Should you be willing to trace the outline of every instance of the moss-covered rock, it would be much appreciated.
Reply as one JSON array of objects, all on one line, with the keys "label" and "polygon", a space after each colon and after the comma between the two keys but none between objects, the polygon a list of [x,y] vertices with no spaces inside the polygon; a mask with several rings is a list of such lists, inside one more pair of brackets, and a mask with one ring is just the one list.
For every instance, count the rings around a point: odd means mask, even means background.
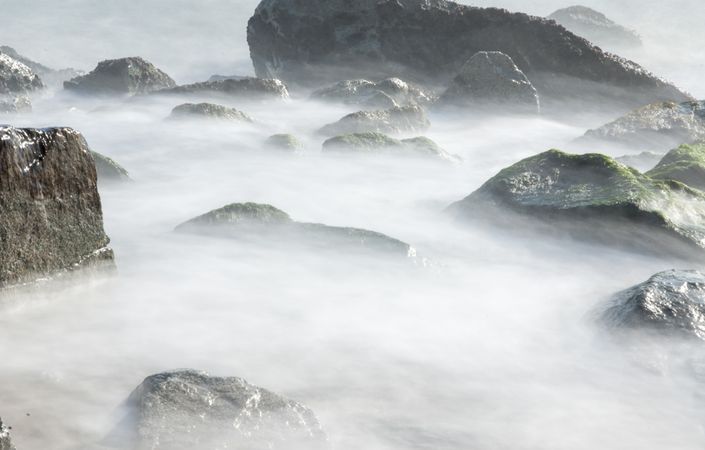
[{"label": "moss-covered rock", "polygon": [[129,95],[142,94],[162,89],[171,88],[177,85],[174,80],[151,63],[139,57],[130,57],[112,60],[101,61],[93,71],[85,75],[74,78],[64,83],[64,89],[83,94],[98,95]]},{"label": "moss-covered rock", "polygon": [[574,237],[651,252],[664,252],[687,257],[702,257],[705,246],[705,194],[674,181],[655,180],[606,156],[598,154],[574,155],[555,150],[551,150],[518,162],[503,170],[471,195],[450,207],[450,211],[459,218],[468,219],[478,218],[516,227],[518,216],[531,218],[528,223],[536,225],[542,224],[549,229],[561,228]]},{"label": "moss-covered rock", "polygon": [[278,150],[288,152],[298,152],[303,150],[304,146],[302,142],[297,138],[290,134],[276,134],[269,137],[265,142],[265,146],[270,149]]},{"label": "moss-covered rock", "polygon": [[361,111],[347,115],[337,122],[324,126],[318,133],[329,137],[348,134],[373,132],[391,134],[400,134],[426,131],[431,126],[424,108],[416,105],[394,108],[386,110]]},{"label": "moss-covered rock", "polygon": [[170,119],[209,119],[236,122],[253,122],[253,119],[246,114],[234,108],[230,108],[225,106],[209,103],[200,103],[196,104],[190,103],[186,103],[177,106],[171,111]]},{"label": "moss-covered rock", "polygon": [[698,189],[705,190],[705,143],[692,144],[694,145],[683,145],[668,152],[655,167],[645,174],[653,178],[666,180],[668,179],[678,181]]},{"label": "moss-covered rock", "polygon": [[401,140],[395,139],[381,133],[372,132],[368,133],[358,133],[339,136],[329,139],[323,143],[323,151],[328,153],[389,155],[396,156],[430,158],[451,162],[459,162],[460,158],[447,152],[430,139],[425,137],[419,137]]},{"label": "moss-covered rock", "polygon": [[97,152],[91,151],[95,163],[97,174],[98,182],[102,184],[105,183],[110,183],[130,181],[129,172],[112,159]]}]

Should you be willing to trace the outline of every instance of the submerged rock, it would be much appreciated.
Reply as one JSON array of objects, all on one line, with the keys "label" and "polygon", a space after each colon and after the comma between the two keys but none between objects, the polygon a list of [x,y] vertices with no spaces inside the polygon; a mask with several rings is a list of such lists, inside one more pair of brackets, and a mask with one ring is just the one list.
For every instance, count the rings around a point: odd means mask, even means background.
[{"label": "submerged rock", "polygon": [[656,274],[647,281],[620,292],[613,297],[601,315],[601,320],[609,326],[622,331],[631,330],[645,330],[705,340],[705,275],[697,271],[671,270]]},{"label": "submerged rock", "polygon": [[269,137],[265,142],[265,146],[272,149],[290,152],[296,152],[301,151],[304,147],[303,143],[299,139],[294,136],[290,134],[276,134]]},{"label": "submerged rock", "polygon": [[705,194],[677,182],[656,180],[625,166],[606,156],[597,154],[574,155],[552,150],[521,161],[503,170],[465,199],[452,205],[449,210],[458,218],[466,220],[484,220],[514,228],[524,223],[550,234],[559,229],[578,239],[590,240],[649,253],[666,254],[689,258],[703,258],[705,247]]},{"label": "submerged rock", "polygon": [[112,60],[101,61],[93,71],[85,75],[74,78],[64,83],[64,88],[78,93],[100,95],[130,95],[143,94],[161,89],[170,88],[176,85],[172,78],[149,62],[139,57],[130,57]]},{"label": "submerged rock", "polygon": [[286,243],[340,252],[382,252],[391,256],[408,258],[415,256],[415,250],[408,244],[377,232],[355,228],[330,226],[321,224],[296,222],[292,220],[288,214],[270,205],[251,203],[235,203],[213,211],[188,221],[178,226],[175,231],[202,234],[207,234],[222,237],[248,239],[263,239],[269,242]]},{"label": "submerged rock", "polygon": [[334,136],[348,134],[373,132],[391,134],[398,134],[424,132],[430,127],[430,122],[423,108],[416,105],[403,107],[398,107],[386,110],[368,111],[361,111],[347,115],[335,123],[324,126],[318,133],[327,136]]},{"label": "submerged rock", "polygon": [[3,424],[1,417],[0,420],[0,450],[16,450],[11,441],[10,435],[9,428]]},{"label": "submerged rock", "polygon": [[0,287],[32,281],[61,272],[105,262],[112,264],[113,254],[108,245],[109,239],[104,230],[101,203],[97,188],[96,169],[87,144],[81,134],[69,128],[27,129],[0,126],[0,258]]},{"label": "submerged rock", "polygon": [[653,168],[657,165],[659,161],[663,158],[664,154],[660,153],[646,152],[642,152],[638,154],[625,155],[615,158],[615,160],[625,165],[643,172],[647,171]]},{"label": "submerged rock", "polygon": [[40,63],[34,61],[18,53],[14,48],[6,46],[0,46],[0,52],[5,54],[24,64],[40,76],[42,81],[46,84],[51,86],[60,85],[65,81],[66,81],[84,74],[80,71],[70,68],[55,70]]},{"label": "submerged rock", "polygon": [[398,78],[390,78],[377,82],[362,79],[354,80],[346,80],[313,92],[311,98],[317,100],[339,102],[347,104],[386,109],[398,106],[419,105],[427,104],[433,101],[433,96],[425,92],[420,88],[413,86]]},{"label": "submerged rock", "polygon": [[0,53],[0,96],[15,95],[24,95],[40,89],[44,87],[40,77],[24,64],[3,53]]},{"label": "submerged rock", "polygon": [[319,86],[347,79],[379,79],[395,77],[424,84],[445,85],[476,52],[495,50],[508,55],[532,82],[542,97],[542,106],[548,99],[563,101],[567,98],[583,102],[587,100],[630,107],[666,100],[687,101],[690,97],[633,62],[603,51],[551,20],[500,9],[467,6],[443,0],[308,0],[262,0],[248,24],[248,45],[257,76],[310,86]]},{"label": "submerged rock", "polygon": [[265,450],[324,449],[328,447],[326,435],[313,411],[298,403],[251,384],[240,378],[213,377],[204,372],[183,370],[149,376],[130,396],[127,402],[134,425],[135,448],[155,450],[232,449]]},{"label": "submerged rock", "polygon": [[129,172],[112,159],[97,152],[91,151],[95,163],[97,174],[97,179],[100,184],[130,181]]},{"label": "submerged rock", "polygon": [[536,113],[540,112],[539,97],[536,90],[526,76],[514,63],[510,57],[500,52],[478,52],[463,67],[460,72],[440,99],[441,104],[473,108],[481,111],[487,109],[499,109],[503,111]]},{"label": "submerged rock", "polygon": [[642,45],[641,39],[637,33],[618,24],[606,17],[604,14],[584,6],[577,5],[557,10],[547,18],[552,19],[572,32],[587,39],[592,42],[600,46],[611,47],[638,47]]},{"label": "submerged rock", "polygon": [[372,154],[377,155],[384,154],[393,156],[432,158],[448,162],[458,162],[460,158],[445,151],[433,141],[425,137],[419,137],[408,139],[398,140],[381,133],[360,133],[337,136],[328,140],[323,143],[323,151],[331,153],[358,154]]},{"label": "submerged rock", "polygon": [[178,106],[173,109],[170,116],[171,119],[213,119],[236,122],[253,122],[253,120],[246,114],[236,109],[210,103],[201,103],[197,104],[187,103]]},{"label": "submerged rock", "polygon": [[635,110],[620,118],[599,128],[589,131],[578,141],[587,144],[611,144],[651,150],[665,150],[683,143],[688,143],[705,139],[705,101],[680,103],[670,102],[653,103]]},{"label": "submerged rock", "polygon": [[210,81],[184,85],[158,91],[156,94],[165,95],[176,94],[185,95],[227,96],[242,99],[285,99],[289,98],[289,93],[287,87],[280,81],[276,79],[264,79],[247,77],[240,79],[226,79],[218,81]]},{"label": "submerged rock", "polygon": [[701,142],[693,145],[683,145],[668,152],[655,167],[645,174],[655,179],[672,180],[678,181],[694,188],[705,190],[705,142]]}]

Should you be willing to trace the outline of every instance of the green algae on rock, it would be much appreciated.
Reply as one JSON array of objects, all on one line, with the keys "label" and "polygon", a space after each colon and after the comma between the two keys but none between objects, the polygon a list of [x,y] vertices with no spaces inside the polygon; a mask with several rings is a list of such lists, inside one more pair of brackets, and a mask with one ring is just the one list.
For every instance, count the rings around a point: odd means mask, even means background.
[{"label": "green algae on rock", "polygon": [[705,190],[705,142],[701,142],[691,145],[682,145],[668,152],[654,168],[645,174],[655,179],[672,180],[678,181],[694,188]]},{"label": "green algae on rock", "polygon": [[373,132],[348,134],[334,137],[327,140],[323,143],[323,151],[329,153],[354,154],[383,155],[428,158],[433,158],[448,162],[459,162],[460,158],[447,152],[430,139],[425,137],[420,137],[398,140],[381,133]]}]

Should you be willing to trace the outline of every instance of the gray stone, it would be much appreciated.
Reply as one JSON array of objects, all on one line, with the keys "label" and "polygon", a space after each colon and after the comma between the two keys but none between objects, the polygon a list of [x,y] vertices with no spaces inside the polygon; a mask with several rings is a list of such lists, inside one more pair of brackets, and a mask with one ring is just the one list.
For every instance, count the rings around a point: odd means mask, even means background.
[{"label": "gray stone", "polygon": [[95,163],[97,174],[97,179],[100,184],[110,184],[131,181],[128,171],[112,159],[97,152],[91,151]]},{"label": "gray stone", "polygon": [[323,151],[329,153],[373,155],[384,155],[434,159],[446,162],[459,162],[460,158],[447,152],[430,139],[422,137],[400,140],[395,139],[380,133],[358,133],[339,136],[326,140],[323,144]]},{"label": "gray stone", "polygon": [[376,106],[376,109],[387,109],[398,106],[423,105],[431,103],[434,99],[432,95],[398,78],[391,78],[376,82],[362,79],[354,80],[346,80],[313,92],[311,98],[315,100],[337,102],[368,107]]},{"label": "gray stone", "polygon": [[39,76],[24,64],[3,53],[0,53],[0,96],[15,95],[25,95],[43,88],[43,84]]},{"label": "gray stone", "polygon": [[606,17],[604,14],[584,6],[577,5],[557,10],[547,18],[552,19],[572,32],[589,40],[599,46],[623,48],[634,47],[638,47],[642,45],[641,39],[637,33],[618,24]]},{"label": "gray stone", "polygon": [[170,95],[174,94],[188,96],[198,95],[203,96],[223,96],[241,99],[259,100],[264,99],[285,99],[289,98],[289,93],[287,88],[281,81],[274,79],[264,79],[247,77],[240,79],[226,79],[218,81],[209,81],[174,87],[156,92],[156,94],[163,95]]},{"label": "gray stone", "polygon": [[82,72],[72,68],[68,68],[56,70],[34,61],[18,53],[14,48],[6,46],[0,46],[0,52],[5,54],[24,64],[36,73],[47,86],[61,86],[63,82],[82,75]]},{"label": "gray stone", "polygon": [[64,82],[64,88],[77,93],[97,95],[130,95],[143,94],[161,89],[170,88],[176,85],[172,78],[149,62],[139,57],[129,57],[120,59],[101,61],[93,71],[85,75],[74,78],[69,81]]},{"label": "gray stone", "polygon": [[236,109],[210,103],[201,103],[197,104],[187,103],[178,106],[173,109],[170,116],[171,119],[206,119],[236,122],[253,122],[253,119],[246,114]]},{"label": "gray stone", "polygon": [[297,152],[302,151],[304,147],[303,143],[294,136],[290,134],[276,134],[271,136],[265,141],[265,146],[268,148],[288,152]]},{"label": "gray stone", "polygon": [[8,427],[3,423],[0,418],[0,450],[16,450],[12,443],[10,436],[10,431]]},{"label": "gray stone", "polygon": [[368,111],[361,111],[347,115],[335,123],[327,125],[320,129],[319,133],[326,136],[333,136],[349,134],[373,132],[388,134],[404,134],[422,132],[426,131],[430,126],[430,122],[424,109],[419,106],[408,106],[404,107],[398,107],[386,110]]}]

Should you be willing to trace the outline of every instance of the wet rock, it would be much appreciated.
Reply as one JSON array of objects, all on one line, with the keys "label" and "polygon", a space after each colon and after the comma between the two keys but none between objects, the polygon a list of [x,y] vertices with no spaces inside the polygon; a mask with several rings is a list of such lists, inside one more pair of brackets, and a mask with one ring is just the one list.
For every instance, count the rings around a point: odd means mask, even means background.
[{"label": "wet rock", "polygon": [[597,45],[612,48],[638,47],[642,45],[641,39],[637,33],[618,24],[606,17],[604,14],[584,6],[577,5],[557,10],[547,18],[552,19],[572,32],[589,40]]},{"label": "wet rock", "polygon": [[613,296],[601,315],[602,322],[620,331],[637,330],[645,330],[657,333],[705,340],[705,275],[697,271],[671,270],[656,274],[647,281],[620,292]]},{"label": "wet rock", "polygon": [[287,449],[328,449],[327,437],[313,411],[298,403],[234,377],[224,378],[210,376],[206,373],[188,370],[151,375],[131,394],[127,402],[134,425],[135,449],[156,450],[182,450],[226,448],[256,450]]},{"label": "wet rock", "polygon": [[96,169],[87,144],[81,134],[69,128],[27,129],[0,127],[0,223],[0,287],[32,281],[66,271],[89,266],[112,265],[113,251],[108,247],[109,239],[104,231],[101,204],[96,182]]},{"label": "wet rock", "polygon": [[645,174],[655,179],[672,180],[678,181],[694,188],[705,190],[705,143],[701,142],[693,145],[683,145],[668,152],[655,167]]},{"label": "wet rock", "polygon": [[339,102],[352,105],[362,105],[366,107],[378,107],[375,109],[387,109],[398,106],[419,105],[427,104],[433,102],[433,96],[425,92],[420,88],[413,86],[398,78],[389,78],[376,83],[372,81],[362,79],[354,80],[346,80],[318,90],[311,95],[312,99],[323,101]]},{"label": "wet rock", "polygon": [[162,90],[156,93],[160,95],[169,95],[173,94],[189,96],[197,95],[214,96],[223,96],[241,99],[261,100],[262,99],[285,99],[289,98],[289,93],[287,88],[281,81],[274,79],[244,78],[242,79],[227,79],[219,81],[210,81],[180,86]]},{"label": "wet rock", "polygon": [[335,136],[339,135],[372,132],[390,134],[400,134],[424,132],[431,126],[423,107],[418,106],[396,107],[388,110],[362,111],[347,115],[335,123],[324,126],[318,133],[327,136]]},{"label": "wet rock", "polygon": [[40,77],[24,64],[12,58],[6,54],[0,52],[0,96],[5,96],[24,95],[40,89],[44,87]]},{"label": "wet rock", "polygon": [[319,86],[347,79],[380,79],[396,77],[426,85],[448,85],[450,80],[475,53],[488,50],[499,51],[509,56],[531,81],[542,97],[542,107],[567,100],[583,102],[587,99],[599,103],[631,108],[657,101],[687,101],[690,97],[634,63],[603,51],[551,20],[498,9],[467,6],[443,0],[312,0],[303,2],[295,0],[262,0],[248,24],[248,41],[255,70],[259,77],[280,79],[289,84]]},{"label": "wet rock", "polygon": [[129,181],[131,180],[128,171],[112,159],[97,152],[91,151],[95,163],[97,174],[97,179],[100,184],[105,184]]},{"label": "wet rock", "polygon": [[23,113],[32,112],[32,104],[30,99],[26,96],[17,96],[13,98],[9,97],[4,98],[0,95],[0,113]]},{"label": "wet rock", "polygon": [[63,82],[84,74],[81,71],[71,68],[55,70],[42,64],[32,60],[20,54],[14,49],[12,47],[4,46],[0,46],[0,52],[5,54],[24,64],[36,73],[47,86],[61,86]]},{"label": "wet rock", "polygon": [[197,104],[188,103],[177,106],[173,109],[170,116],[171,119],[213,119],[225,121],[240,122],[253,122],[253,119],[246,114],[236,109],[210,103],[201,103]]},{"label": "wet rock", "polygon": [[0,418],[0,450],[16,450],[11,441],[9,428],[3,424],[2,420]]},{"label": "wet rock", "polygon": [[513,112],[538,113],[540,109],[538,93],[526,76],[514,63],[510,57],[500,52],[478,52],[463,67],[460,72],[440,99],[440,104],[459,106],[481,111],[491,109]]},{"label": "wet rock", "polygon": [[274,243],[299,245],[309,248],[316,248],[338,252],[373,252],[386,254],[396,257],[411,258],[415,257],[415,250],[408,244],[377,232],[355,228],[330,226],[321,224],[296,222],[286,213],[270,205],[251,203],[235,203],[213,211],[193,219],[178,226],[175,231],[249,240],[264,240],[269,244]]},{"label": "wet rock", "polygon": [[705,101],[680,103],[670,102],[653,103],[635,110],[620,118],[599,128],[587,132],[579,141],[586,145],[605,144],[617,145],[648,150],[662,151],[684,143],[691,143],[695,141],[705,139]]},{"label": "wet rock", "polygon": [[633,168],[642,172],[652,169],[663,158],[664,154],[660,153],[646,152],[642,152],[638,154],[625,155],[615,158],[615,160],[625,165]]},{"label": "wet rock", "polygon": [[503,170],[471,195],[450,207],[448,211],[461,220],[479,220],[522,230],[525,223],[533,230],[550,234],[560,230],[574,238],[599,242],[612,246],[633,249],[641,252],[673,255],[678,257],[703,259],[705,247],[705,194],[677,182],[656,180],[625,166],[606,156],[597,154],[573,155],[556,150],[551,150],[521,161]]},{"label": "wet rock", "polygon": [[460,158],[447,152],[430,139],[422,137],[400,140],[395,139],[380,133],[358,133],[339,136],[329,139],[323,143],[323,151],[330,153],[355,154],[382,155],[438,159],[447,162],[459,162]]},{"label": "wet rock", "polygon": [[290,134],[276,134],[269,137],[265,142],[265,146],[271,149],[284,151],[289,152],[297,152],[301,151],[304,147],[303,143],[294,136]]},{"label": "wet rock", "polygon": [[77,93],[99,95],[130,95],[143,94],[161,89],[170,88],[176,85],[172,78],[149,62],[139,57],[128,57],[128,58],[101,61],[93,71],[85,75],[74,78],[64,83],[64,88]]}]

